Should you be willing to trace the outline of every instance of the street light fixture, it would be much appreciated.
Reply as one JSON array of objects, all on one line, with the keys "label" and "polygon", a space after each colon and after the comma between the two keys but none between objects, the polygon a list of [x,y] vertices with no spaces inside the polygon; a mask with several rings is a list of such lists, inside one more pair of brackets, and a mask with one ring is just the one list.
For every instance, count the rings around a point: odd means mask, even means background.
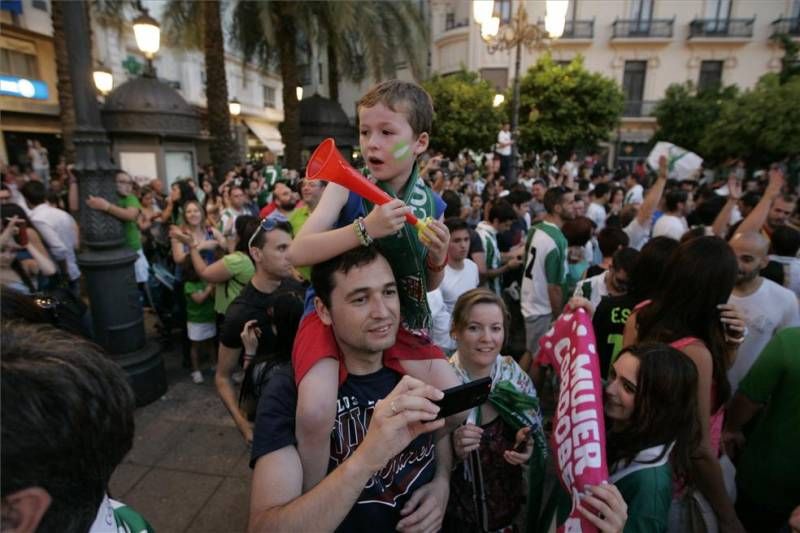
[{"label": "street light fixture", "polygon": [[160,48],[160,26],[154,18],[150,17],[146,9],[142,7],[142,12],[133,22],[133,28],[136,42],[139,49],[145,56],[147,62],[147,66],[144,75],[154,77],[155,73],[152,61],[153,58]]},{"label": "street light fixture", "polygon": [[[512,147],[512,161],[510,183],[516,182],[517,138],[520,99],[519,84],[521,58],[521,49],[523,45],[530,51],[547,40],[557,38],[563,34],[568,0],[547,0],[546,6],[545,29],[539,24],[529,24],[524,2],[520,0],[516,13],[512,19],[501,27],[499,18],[492,16],[494,12],[494,3],[482,0],[473,2],[473,17],[481,26],[481,36],[486,43],[490,54],[501,51],[515,50],[515,67],[513,81],[511,129],[514,140]],[[491,4],[491,11],[486,5]]]},{"label": "street light fixture", "polygon": [[95,86],[100,93],[105,96],[113,89],[113,75],[111,70],[101,63],[93,72],[93,79]]},{"label": "street light fixture", "polygon": [[232,116],[236,117],[240,115],[241,111],[241,105],[237,98],[233,98],[229,103],[229,111]]},{"label": "street light fixture", "polygon": [[505,100],[505,96],[502,94],[497,93],[494,97],[493,102],[493,106],[495,107],[499,107]]},{"label": "street light fixture", "polygon": [[303,95],[303,88],[302,86],[298,86],[296,89],[296,93],[297,101],[302,101]]},{"label": "street light fixture", "polygon": [[491,18],[494,10],[494,0],[473,0],[473,17],[476,23],[482,25]]}]

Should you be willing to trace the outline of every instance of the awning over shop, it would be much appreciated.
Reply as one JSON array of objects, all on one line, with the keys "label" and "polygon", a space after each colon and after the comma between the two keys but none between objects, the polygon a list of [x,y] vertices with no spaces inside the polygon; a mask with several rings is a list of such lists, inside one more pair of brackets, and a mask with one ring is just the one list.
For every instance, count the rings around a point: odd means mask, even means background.
[{"label": "awning over shop", "polygon": [[245,119],[244,122],[253,134],[268,148],[277,155],[282,155],[284,150],[284,144],[281,139],[281,135],[276,126],[268,123]]},{"label": "awning over shop", "polygon": [[643,143],[647,142],[651,139],[654,134],[654,130],[637,129],[639,130],[623,130],[619,132],[619,139],[621,142],[634,143]]}]

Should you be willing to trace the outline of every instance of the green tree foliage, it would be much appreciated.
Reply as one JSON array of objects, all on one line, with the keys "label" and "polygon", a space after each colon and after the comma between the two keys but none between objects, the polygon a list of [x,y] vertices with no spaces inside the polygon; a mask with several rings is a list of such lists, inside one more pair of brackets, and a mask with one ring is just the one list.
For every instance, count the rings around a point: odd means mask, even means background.
[{"label": "green tree foliage", "polygon": [[233,9],[232,35],[247,60],[255,57],[265,64],[276,61],[283,83],[284,121],[280,128],[286,147],[285,161],[288,168],[300,168],[300,139],[299,104],[294,94],[299,81],[298,63],[302,61],[300,46],[305,42],[327,47],[335,56],[332,70],[344,78],[360,81],[368,72],[376,80],[395,76],[397,61],[405,61],[416,75],[423,73],[425,45],[428,41],[426,27],[417,5],[408,0],[394,2],[368,1],[305,2],[274,1],[252,2],[237,0]]},{"label": "green tree foliage", "polygon": [[659,102],[654,111],[659,128],[652,142],[667,141],[692,151],[699,152],[702,139],[709,126],[718,119],[723,104],[735,98],[738,94],[738,89],[734,86],[696,91],[692,83],[688,82],[684,84],[672,84],[667,88],[664,99]]},{"label": "green tree foliage", "polygon": [[800,76],[791,77],[784,83],[780,84],[780,75],[772,73],[762,77],[753,89],[745,92],[739,97],[723,103],[718,119],[707,128],[700,145],[700,153],[714,161],[721,161],[729,157],[742,157],[752,166],[762,166],[800,152]]},{"label": "green tree foliage", "polygon": [[433,99],[435,113],[431,135],[431,147],[453,157],[464,148],[487,151],[494,143],[502,121],[502,117],[499,111],[493,107],[494,89],[488,81],[480,79],[479,73],[463,70],[447,76],[436,75],[423,84]]},{"label": "green tree foliage", "polygon": [[546,54],[520,79],[519,147],[522,151],[554,149],[563,155],[574,149],[593,148],[597,142],[607,139],[611,131],[616,127],[622,112],[624,97],[616,82],[600,74],[590,72],[584,68],[582,58],[578,57],[567,65],[560,65],[554,62],[550,55]]}]

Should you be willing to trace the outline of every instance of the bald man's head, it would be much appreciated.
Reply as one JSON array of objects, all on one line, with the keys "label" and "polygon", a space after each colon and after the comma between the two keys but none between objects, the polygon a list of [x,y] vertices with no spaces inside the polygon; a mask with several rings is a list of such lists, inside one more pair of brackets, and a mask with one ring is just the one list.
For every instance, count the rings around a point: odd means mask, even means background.
[{"label": "bald man's head", "polygon": [[768,262],[769,241],[762,235],[756,232],[742,232],[734,235],[730,242],[730,244],[737,258],[738,265],[737,286],[749,283],[759,276],[761,269],[765,268]]}]

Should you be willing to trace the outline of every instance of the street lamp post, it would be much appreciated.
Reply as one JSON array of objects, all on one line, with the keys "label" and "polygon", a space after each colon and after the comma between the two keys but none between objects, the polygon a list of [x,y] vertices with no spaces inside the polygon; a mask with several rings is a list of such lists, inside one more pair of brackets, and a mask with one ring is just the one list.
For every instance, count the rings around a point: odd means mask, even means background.
[{"label": "street lamp post", "polygon": [[106,213],[88,208],[85,203],[88,195],[103,197],[115,205],[117,196],[115,178],[118,168],[111,160],[109,140],[103,127],[93,84],[90,30],[85,2],[62,2],[64,25],[70,30],[65,33],[66,47],[70,58],[69,65],[75,112],[75,172],[79,181],[80,215],[83,249],[77,258],[85,279],[91,306],[95,340],[125,370],[140,406],[159,398],[166,389],[166,378],[159,345],[145,338],[143,312],[133,267],[138,254],[126,246],[123,225],[119,220]]},{"label": "street lamp post", "polygon": [[241,161],[246,158],[246,151],[243,146],[240,129],[239,120],[238,118],[241,113],[242,108],[241,104],[237,98],[234,98],[229,101],[229,113],[233,121],[232,136],[236,146],[236,156],[237,162]]},{"label": "street lamp post", "polygon": [[475,0],[473,4],[473,16],[476,22],[481,25],[481,35],[486,44],[490,54],[500,51],[515,50],[515,59],[512,96],[512,109],[511,128],[513,141],[512,146],[512,159],[510,184],[516,183],[516,169],[518,154],[518,124],[519,120],[521,51],[523,44],[530,52],[548,39],[560,37],[563,33],[568,0],[547,0],[547,12],[544,29],[538,24],[530,24],[523,0],[521,0],[514,16],[509,22],[501,26],[499,17],[494,16],[494,2],[490,0]]}]

